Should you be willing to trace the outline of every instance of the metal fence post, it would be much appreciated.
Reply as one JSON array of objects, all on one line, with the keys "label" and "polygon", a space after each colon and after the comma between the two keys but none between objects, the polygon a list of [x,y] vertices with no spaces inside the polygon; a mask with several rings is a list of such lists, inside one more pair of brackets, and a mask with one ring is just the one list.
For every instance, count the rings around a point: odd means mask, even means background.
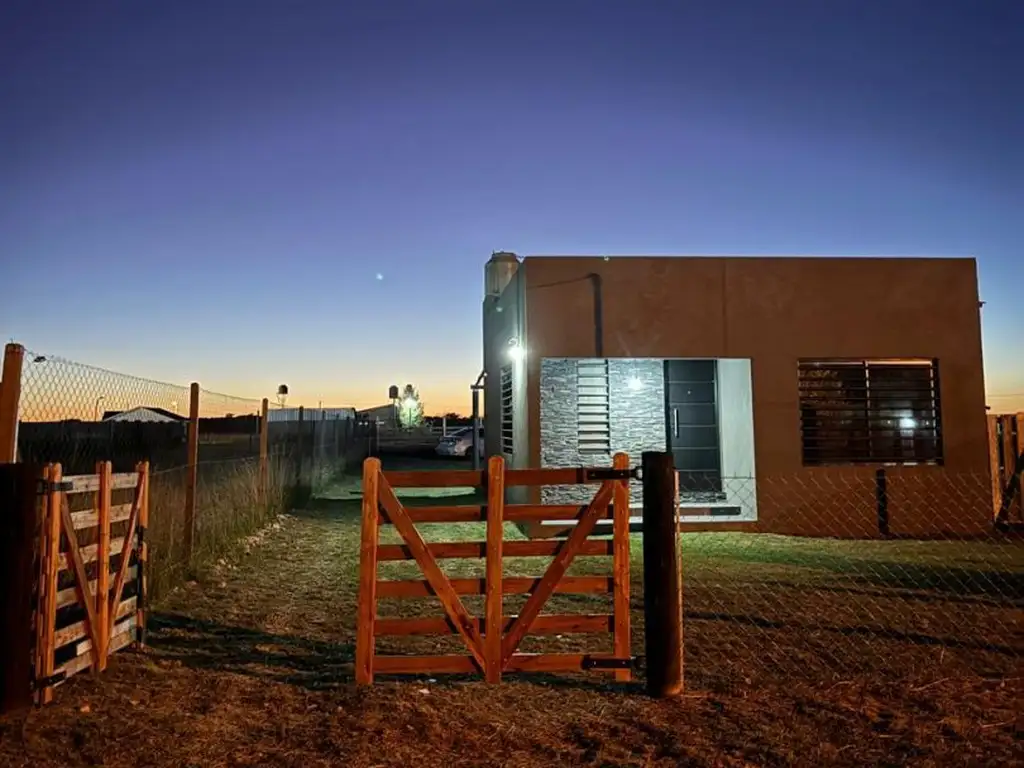
[{"label": "metal fence post", "polygon": [[889,513],[887,489],[887,478],[885,468],[878,468],[876,472],[875,484],[877,515],[877,523],[878,531],[881,536],[888,536],[890,531],[889,524]]}]

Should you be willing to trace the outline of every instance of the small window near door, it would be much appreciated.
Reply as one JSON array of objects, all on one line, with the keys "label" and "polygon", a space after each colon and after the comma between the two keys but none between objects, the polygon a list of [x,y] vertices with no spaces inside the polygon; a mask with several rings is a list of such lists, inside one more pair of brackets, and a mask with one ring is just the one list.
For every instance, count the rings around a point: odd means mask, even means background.
[{"label": "small window near door", "polygon": [[513,370],[512,365],[503,365],[500,371],[500,391],[501,405],[500,409],[501,417],[500,446],[502,454],[513,456],[514,435],[513,420]]},{"label": "small window near door", "polygon": [[800,422],[804,464],[812,466],[875,463],[909,464],[942,462],[942,450],[938,366],[936,360],[860,361],[804,361],[799,362]]},{"label": "small window near door", "polygon": [[609,454],[611,449],[610,432],[610,404],[608,360],[578,360],[577,365],[577,426],[578,450],[580,454]]}]

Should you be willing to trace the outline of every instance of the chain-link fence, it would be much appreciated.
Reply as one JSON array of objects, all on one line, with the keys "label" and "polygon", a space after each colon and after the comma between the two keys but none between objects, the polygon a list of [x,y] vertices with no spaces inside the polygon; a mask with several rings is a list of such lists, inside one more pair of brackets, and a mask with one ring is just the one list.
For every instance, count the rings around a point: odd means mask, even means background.
[{"label": "chain-link fence", "polygon": [[[993,528],[992,489],[988,475],[949,475],[935,467],[918,472],[890,472],[884,477],[845,472],[818,471],[787,477],[736,480],[730,485],[736,509],[757,517],[755,522],[737,524],[735,533],[719,522],[715,531],[699,532],[700,523],[681,523],[686,612],[686,644],[690,669],[710,671],[737,681],[762,675],[795,675],[833,682],[862,676],[940,674],[967,666],[977,673],[1006,676],[1024,660],[1024,540]],[[684,495],[679,517],[691,521],[703,514],[712,520],[714,508],[687,507]]]},{"label": "chain-link fence", "polygon": [[[317,424],[308,420],[301,428],[287,418],[268,424],[266,455],[261,454],[261,401],[197,389],[196,452],[190,455],[188,440],[193,388],[154,381],[26,350],[21,361],[20,395],[17,405],[17,459],[33,463],[61,463],[65,475],[92,474],[100,461],[112,461],[114,472],[130,472],[140,460],[151,463],[150,526],[152,577],[154,593],[182,578],[191,563],[186,555],[187,495],[194,469],[196,484],[194,508],[194,560],[214,556],[315,488],[328,483],[365,455],[366,441],[351,418]],[[266,486],[261,485],[265,466]]]}]

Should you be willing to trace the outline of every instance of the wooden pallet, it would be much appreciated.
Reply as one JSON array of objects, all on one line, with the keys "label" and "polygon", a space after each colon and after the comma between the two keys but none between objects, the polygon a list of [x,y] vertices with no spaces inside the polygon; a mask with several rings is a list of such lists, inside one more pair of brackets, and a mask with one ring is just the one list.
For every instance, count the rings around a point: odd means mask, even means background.
[{"label": "wooden pallet", "polygon": [[[147,555],[144,533],[148,522],[149,470],[147,461],[139,464],[135,472],[113,474],[110,462],[100,462],[94,475],[63,476],[60,464],[47,465],[44,474],[43,528],[41,537],[39,601],[36,618],[35,666],[38,702],[49,703],[57,686],[82,670],[104,671],[109,655],[140,640],[145,623],[145,566]],[[90,508],[71,513],[69,495],[92,493],[94,500]],[[129,501],[112,504],[114,491],[131,491]],[[81,543],[82,538],[94,540],[91,544]]]}]

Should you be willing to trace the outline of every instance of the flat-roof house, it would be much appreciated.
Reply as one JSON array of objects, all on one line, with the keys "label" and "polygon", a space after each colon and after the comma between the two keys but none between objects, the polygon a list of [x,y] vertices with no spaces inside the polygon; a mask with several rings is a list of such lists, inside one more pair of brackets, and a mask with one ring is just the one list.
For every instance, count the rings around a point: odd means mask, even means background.
[{"label": "flat-roof house", "polygon": [[[977,274],[974,259],[711,257],[524,257],[496,252],[486,266],[486,293],[483,310],[487,455],[503,455],[514,467],[608,465],[614,452],[625,451],[638,463],[643,450],[671,451],[678,474],[681,522],[696,528],[839,536],[878,535],[878,468],[887,470],[886,504],[892,534],[937,535],[986,531],[992,520]],[[585,487],[548,487],[530,493],[546,502],[586,502],[594,489]],[[634,507],[642,502],[638,483],[631,496]]]}]

